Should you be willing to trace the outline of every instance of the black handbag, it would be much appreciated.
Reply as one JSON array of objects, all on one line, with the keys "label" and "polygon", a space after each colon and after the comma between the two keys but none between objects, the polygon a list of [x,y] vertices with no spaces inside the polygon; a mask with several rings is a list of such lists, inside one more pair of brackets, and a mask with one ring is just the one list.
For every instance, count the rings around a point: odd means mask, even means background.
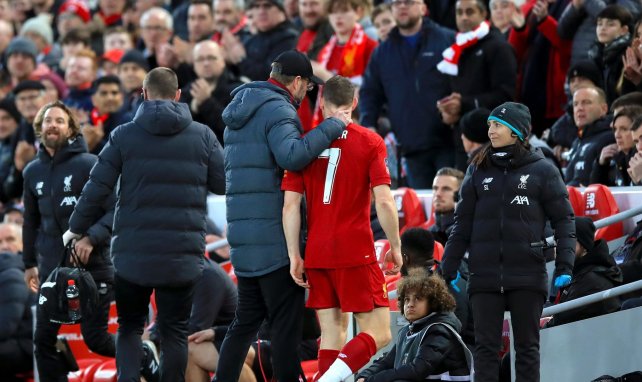
[{"label": "black handbag", "polygon": [[[97,308],[99,296],[96,284],[90,273],[83,267],[71,241],[66,247],[59,265],[55,268],[40,287],[38,303],[44,311],[50,322],[62,324],[76,324],[82,321],[86,317],[92,315]],[[68,303],[66,292],[68,285],[68,280],[73,280],[79,292],[81,317],[77,319],[72,319],[69,314]],[[74,263],[78,265],[71,267],[63,266],[68,255]]]}]

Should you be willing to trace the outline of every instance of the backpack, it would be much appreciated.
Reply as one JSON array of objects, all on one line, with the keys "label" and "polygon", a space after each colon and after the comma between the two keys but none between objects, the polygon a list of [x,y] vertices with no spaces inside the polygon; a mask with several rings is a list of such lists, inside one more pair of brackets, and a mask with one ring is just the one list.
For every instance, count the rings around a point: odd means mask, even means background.
[{"label": "backpack", "polygon": [[[81,263],[73,245],[70,242],[66,247],[59,265],[50,274],[40,288],[38,299],[38,304],[44,311],[50,322],[61,324],[76,324],[81,322],[86,317],[92,315],[97,308],[99,296],[96,284],[90,273],[81,265],[73,267],[65,267],[64,262],[68,254],[76,265]],[[81,315],[80,319],[72,320],[69,316],[66,292],[68,284],[68,280],[74,280],[75,284],[79,291],[79,295],[81,311]]]}]

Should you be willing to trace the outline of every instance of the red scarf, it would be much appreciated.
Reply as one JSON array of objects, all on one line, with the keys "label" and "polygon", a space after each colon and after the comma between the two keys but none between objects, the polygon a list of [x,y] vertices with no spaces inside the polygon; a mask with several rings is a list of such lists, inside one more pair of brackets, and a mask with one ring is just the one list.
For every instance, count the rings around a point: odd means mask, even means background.
[{"label": "red scarf", "polygon": [[454,43],[442,53],[443,59],[437,66],[437,69],[442,73],[454,76],[458,76],[458,63],[462,53],[467,49],[473,46],[490,32],[490,25],[488,21],[484,21],[475,29],[471,31],[463,33],[457,33],[456,38]]},{"label": "red scarf", "polygon": [[[236,25],[229,30],[231,34],[235,35],[246,26],[247,22],[247,17],[244,15]],[[212,35],[211,39],[219,44],[222,38],[222,34],[221,32],[217,32]]]},{"label": "red scarf", "polygon": [[90,116],[92,124],[92,126],[97,126],[100,124],[104,124],[107,119],[109,118],[109,114],[105,114],[101,115],[98,110],[98,109],[94,107],[91,112]]},{"label": "red scarf", "polygon": [[119,13],[114,14],[107,16],[101,11],[97,12],[105,24],[107,26],[111,26],[117,24],[121,21],[121,14]]},{"label": "red scarf", "polygon": [[302,53],[307,54],[317,34],[317,30],[308,29],[304,29],[300,35],[297,43],[296,50]]}]

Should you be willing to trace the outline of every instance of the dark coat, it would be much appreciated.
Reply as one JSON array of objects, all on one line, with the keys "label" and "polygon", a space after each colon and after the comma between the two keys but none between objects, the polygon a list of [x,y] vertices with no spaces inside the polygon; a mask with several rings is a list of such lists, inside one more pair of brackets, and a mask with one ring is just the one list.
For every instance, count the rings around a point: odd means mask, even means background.
[{"label": "dark coat", "polygon": [[551,128],[549,137],[547,143],[552,147],[559,145],[563,147],[570,148],[577,137],[577,128],[574,121],[572,103],[568,102],[565,113],[557,119]]},{"label": "dark coat", "polygon": [[589,52],[589,56],[596,64],[602,73],[604,88],[607,98],[607,103],[610,105],[613,101],[619,97],[620,93],[618,89],[619,84],[622,77],[623,66],[624,66],[622,59],[626,50],[630,45],[630,37],[628,34],[619,37],[606,46],[600,43],[596,43]]},{"label": "dark coat", "polygon": [[569,153],[569,160],[566,169],[565,179],[567,185],[574,186],[587,186],[590,184],[591,168],[597,158],[598,159],[603,148],[608,145],[615,142],[614,135],[610,127],[611,119],[608,115],[584,127],[582,136],[575,139]]},{"label": "dark coat", "polygon": [[29,353],[33,352],[32,343],[32,332],[31,295],[24,281],[24,266],[20,255],[9,253],[0,253],[0,287],[2,291],[0,297],[0,343],[11,340],[16,340],[24,352]]},{"label": "dark coat", "polygon": [[92,87],[88,87],[90,88],[80,90],[75,88],[70,88],[67,97],[65,97],[63,101],[67,107],[83,110],[89,112],[93,109],[93,104],[91,98],[93,91]]},{"label": "dark coat", "polygon": [[548,294],[546,260],[541,247],[532,248],[530,244],[544,240],[546,220],[550,220],[557,240],[556,274],[571,274],[576,244],[573,214],[566,188],[557,169],[536,148],[530,151],[509,146],[496,154],[489,154],[489,164],[484,167],[469,166],[460,190],[460,200],[456,208],[456,222],[446,246],[441,268],[446,280],[454,279],[460,263],[467,249],[469,253],[468,261],[470,272],[468,294],[479,292],[501,292],[511,290],[532,290]]},{"label": "dark coat", "polygon": [[98,155],[103,148],[107,144],[109,137],[110,133],[118,126],[127,122],[130,120],[129,116],[120,109],[118,112],[110,114],[103,124],[104,136],[102,140],[97,144],[91,152],[93,154]]},{"label": "dark coat", "polygon": [[[406,326],[400,330],[395,346],[383,358],[376,361],[368,368],[360,373],[356,379],[365,378],[367,382],[418,381],[426,380],[428,376],[450,372],[450,376],[462,376],[469,375],[468,365],[462,345],[451,331],[443,325],[438,324],[431,327],[426,331],[423,337],[420,333],[429,325],[433,323],[446,323],[458,332],[462,325],[452,312],[437,312],[422,318]],[[412,351],[411,344],[415,341],[421,341],[416,352]],[[411,348],[410,353],[406,354],[402,350]]]},{"label": "dark coat", "polygon": [[618,151],[616,155],[605,165],[601,165],[599,162],[599,155],[593,164],[591,173],[590,182],[592,184],[596,183],[608,186],[615,186],[619,187],[626,186],[631,186],[632,182],[627,170],[629,167],[629,161],[636,153],[635,148],[632,148],[628,154]]},{"label": "dark coat", "polygon": [[223,195],[224,185],[221,149],[216,138],[209,128],[193,121],[186,104],[165,100],[153,100],[142,103],[132,122],[120,126],[111,133],[109,140],[102,152],[70,220],[70,231],[83,234],[98,213],[96,208],[114,191],[118,182],[118,198],[113,225],[112,256],[117,274],[129,282],[146,286],[176,286],[193,282],[201,275],[203,255],[205,251],[206,205],[208,191]]},{"label": "dark coat", "polygon": [[[38,266],[41,280],[45,280],[51,271],[60,263],[65,250],[62,240],[62,235],[69,228],[68,221],[89,177],[90,171],[97,161],[97,156],[87,153],[87,147],[82,135],[78,136],[56,151],[53,159],[42,145],[36,157],[24,170],[24,195],[23,256],[26,269]],[[109,251],[115,198],[112,192],[96,207],[96,213],[81,233],[88,235],[94,248],[86,266],[96,281],[111,281],[113,277],[113,269]]]},{"label": "dark coat", "polygon": [[[607,243],[603,240],[597,240],[593,248],[584,256],[575,261],[571,283],[561,291],[560,303],[569,301],[595,293],[607,290],[620,285],[623,279],[622,273],[609,253]],[[620,307],[620,297],[613,297],[599,302],[556,314],[552,318],[547,327],[564,324],[618,311]]]},{"label": "dark coat", "polygon": [[303,130],[288,92],[270,82],[253,82],[234,89],[232,101],[224,111],[223,118],[227,126],[224,136],[225,142],[224,152],[226,183],[226,209],[228,228],[228,240],[231,246],[231,259],[237,275],[244,277],[262,276],[290,264],[282,225],[283,193],[281,189],[283,170],[297,171],[302,169],[330,145],[332,141],[340,136],[345,126],[338,119],[330,118],[301,138]]},{"label": "dark coat", "polygon": [[239,75],[248,77],[251,80],[263,81],[268,79],[272,63],[279,54],[288,50],[294,49],[298,38],[298,33],[293,24],[287,20],[268,31],[264,32],[259,32],[253,35],[248,35],[242,42],[246,51],[246,57],[237,66]]},{"label": "dark coat", "polygon": [[390,33],[389,38],[375,49],[363,77],[359,104],[362,126],[376,127],[384,104],[388,104],[388,115],[395,135],[405,154],[453,146],[452,130],[442,123],[437,107],[437,101],[451,93],[447,76],[439,72],[436,67],[442,58],[442,52],[454,42],[454,32],[440,26],[428,19],[424,18],[416,51],[412,55],[398,29],[394,28]]}]

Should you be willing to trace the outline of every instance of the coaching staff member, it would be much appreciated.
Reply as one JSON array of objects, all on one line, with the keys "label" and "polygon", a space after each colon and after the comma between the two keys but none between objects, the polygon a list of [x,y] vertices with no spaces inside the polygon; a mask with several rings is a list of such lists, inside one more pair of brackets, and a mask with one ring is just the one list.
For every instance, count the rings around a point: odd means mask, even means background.
[{"label": "coaching staff member", "polygon": [[224,194],[224,179],[222,153],[216,137],[208,127],[193,121],[187,104],[177,102],[181,96],[175,72],[167,68],[159,67],[149,72],[143,82],[143,102],[132,121],[116,128],[102,151],[70,220],[70,231],[65,234],[66,239],[85,233],[96,215],[102,202],[118,184],[119,189],[113,229],[112,254],[116,273],[114,290],[117,305],[119,326],[117,337],[116,357],[119,381],[135,382],[140,380],[139,372],[143,351],[140,337],[147,314],[150,295],[155,289],[158,311],[157,322],[162,340],[162,358],[160,364],[160,381],[172,382],[183,381],[187,362],[187,345],[188,323],[192,302],[193,286],[201,275],[205,248],[206,204],[208,190],[218,194]]}]

